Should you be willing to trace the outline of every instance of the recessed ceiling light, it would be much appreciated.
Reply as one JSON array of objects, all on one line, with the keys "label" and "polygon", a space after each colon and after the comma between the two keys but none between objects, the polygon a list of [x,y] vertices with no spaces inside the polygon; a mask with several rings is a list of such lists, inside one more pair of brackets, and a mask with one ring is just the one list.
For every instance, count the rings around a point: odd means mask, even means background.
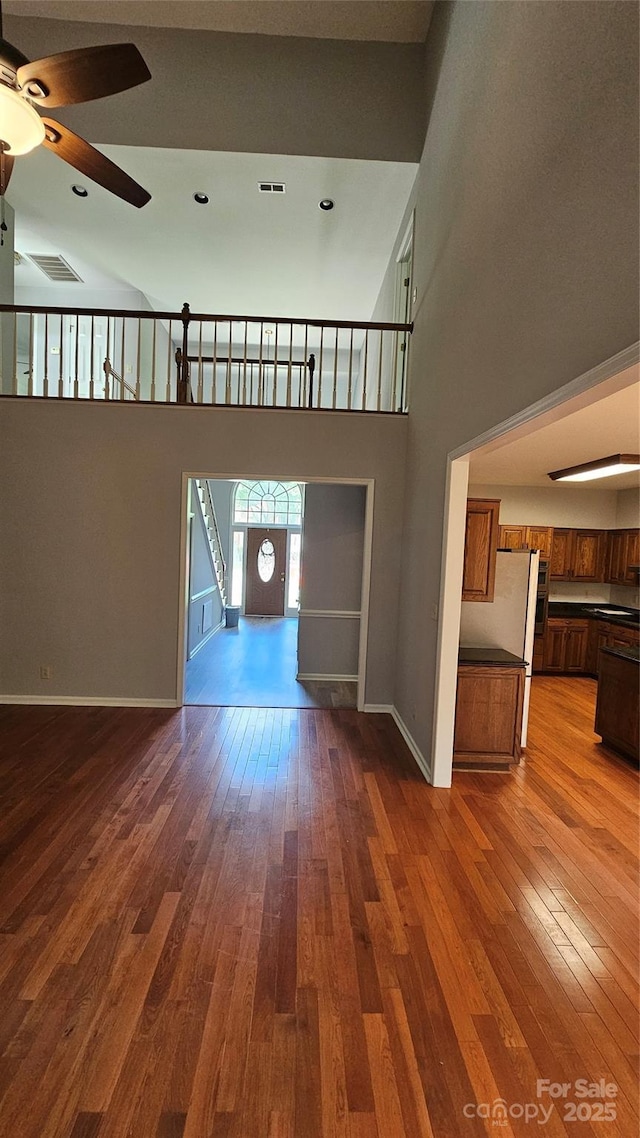
[{"label": "recessed ceiling light", "polygon": [[324,211],[331,211],[334,207],[334,200],[326,198],[319,201],[319,208]]},{"label": "recessed ceiling light", "polygon": [[193,194],[194,201],[198,204],[208,204],[210,199],[206,193],[202,192],[197,192]]},{"label": "recessed ceiling light", "polygon": [[549,473],[548,477],[554,481],[566,481],[579,482],[617,475],[640,469],[640,456],[631,454],[617,454],[587,463]]},{"label": "recessed ceiling light", "polygon": [[75,195],[79,197],[84,198],[88,197],[88,190],[83,186],[79,184],[73,184],[71,187],[72,191]]}]

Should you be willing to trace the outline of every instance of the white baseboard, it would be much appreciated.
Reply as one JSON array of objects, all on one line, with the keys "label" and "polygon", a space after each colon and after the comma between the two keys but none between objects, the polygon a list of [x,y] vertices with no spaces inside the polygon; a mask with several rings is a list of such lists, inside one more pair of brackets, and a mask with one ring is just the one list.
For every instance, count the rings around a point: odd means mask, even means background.
[{"label": "white baseboard", "polygon": [[193,649],[188,657],[188,662],[192,660],[196,655],[220,629],[224,627],[225,621],[223,618],[217,625],[212,628],[194,649]]},{"label": "white baseboard", "polygon": [[393,705],[389,704],[365,704],[363,710],[366,713],[384,713],[392,715],[394,710]]},{"label": "white baseboard", "polygon": [[298,673],[296,677],[298,681],[318,681],[341,682],[358,682],[358,675],[334,674]]},{"label": "white baseboard", "polygon": [[1,694],[0,699],[0,704],[7,705],[31,705],[119,707],[177,708],[181,705],[175,700],[135,698],[103,697],[91,696],[87,697],[55,695],[51,696],[15,694]]},{"label": "white baseboard", "polygon": [[432,783],[432,777],[431,766],[420,750],[394,705],[391,711],[392,716],[401,734],[420,770],[427,782]]}]

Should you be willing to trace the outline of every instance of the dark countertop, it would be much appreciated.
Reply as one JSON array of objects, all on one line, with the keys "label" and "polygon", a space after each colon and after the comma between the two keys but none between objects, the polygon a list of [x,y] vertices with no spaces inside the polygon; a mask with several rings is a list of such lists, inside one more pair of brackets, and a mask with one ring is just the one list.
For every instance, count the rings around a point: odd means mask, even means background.
[{"label": "dark countertop", "polygon": [[548,617],[553,618],[587,618],[594,619],[637,629],[640,625],[640,610],[630,608],[626,610],[629,615],[622,616],[618,615],[614,616],[594,610],[608,608],[621,609],[626,607],[603,602],[598,603],[549,601],[548,608]]},{"label": "dark countertop", "polygon": [[503,649],[483,647],[474,648],[470,647],[459,647],[458,665],[479,665],[504,666],[525,665],[525,660]]},{"label": "dark countertop", "polygon": [[608,646],[601,649],[602,652],[625,659],[635,663],[640,663],[640,647],[628,646],[610,647]]}]

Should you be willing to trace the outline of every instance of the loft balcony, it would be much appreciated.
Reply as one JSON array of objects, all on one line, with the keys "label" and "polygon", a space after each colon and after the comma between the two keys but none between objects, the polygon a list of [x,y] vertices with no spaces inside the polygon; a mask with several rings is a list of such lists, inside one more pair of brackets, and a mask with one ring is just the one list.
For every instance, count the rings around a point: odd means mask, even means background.
[{"label": "loft balcony", "polygon": [[299,320],[267,317],[194,314],[186,303],[181,312],[73,309],[0,305],[0,394],[16,397],[171,404],[405,414],[408,408],[407,374],[411,324]]}]

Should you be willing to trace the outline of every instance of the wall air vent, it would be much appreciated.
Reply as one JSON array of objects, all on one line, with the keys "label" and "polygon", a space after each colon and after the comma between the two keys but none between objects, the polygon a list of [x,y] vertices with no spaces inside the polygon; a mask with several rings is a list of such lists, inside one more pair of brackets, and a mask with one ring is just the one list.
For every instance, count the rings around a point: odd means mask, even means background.
[{"label": "wall air vent", "polygon": [[270,182],[265,181],[258,183],[260,193],[286,193],[286,188],[285,183],[281,182]]},{"label": "wall air vent", "polygon": [[82,283],[82,279],[71,267],[62,256],[58,255],[44,254],[29,254],[30,259],[51,281],[64,283],[75,282]]}]

